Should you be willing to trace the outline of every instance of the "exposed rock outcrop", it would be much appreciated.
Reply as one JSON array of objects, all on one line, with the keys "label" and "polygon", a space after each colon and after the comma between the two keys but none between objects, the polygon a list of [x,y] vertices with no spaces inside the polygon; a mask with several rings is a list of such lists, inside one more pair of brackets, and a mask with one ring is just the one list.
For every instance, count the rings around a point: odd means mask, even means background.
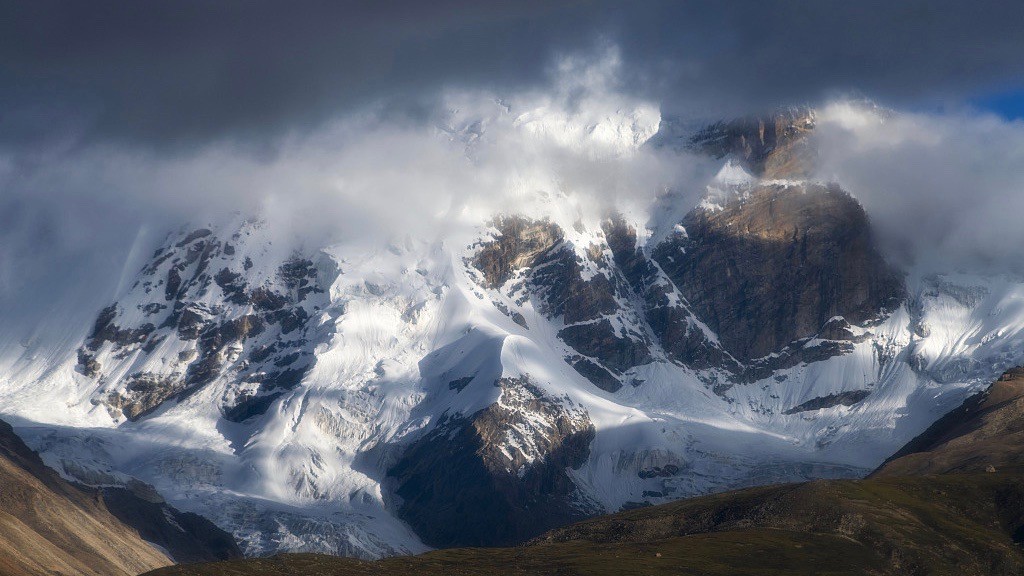
[{"label": "exposed rock outcrop", "polygon": [[[198,229],[158,249],[127,297],[130,304],[114,303],[101,311],[88,338],[79,351],[78,371],[99,381],[106,392],[97,400],[132,421],[143,418],[170,400],[181,400],[221,377],[232,383],[224,399],[223,415],[237,423],[263,413],[278,396],[296,386],[316,361],[311,349],[320,340],[312,335],[310,320],[327,306],[326,288],[334,277],[322,278],[323,268],[309,258],[296,254],[280,263],[272,274],[258,275],[248,271],[253,267],[251,258],[237,253],[235,245],[221,239],[208,229]],[[113,382],[104,371],[104,357],[116,360],[133,359],[133,366],[142,367]],[[246,222],[236,241],[259,222]],[[169,361],[156,351],[176,351]],[[151,354],[160,361],[152,363],[145,361]],[[220,293],[211,299],[211,290]]]},{"label": "exposed rock outcrop", "polygon": [[750,174],[768,179],[796,179],[806,177],[813,166],[816,152],[807,140],[815,125],[815,112],[808,107],[795,107],[764,116],[746,117],[715,123],[701,130],[692,137],[690,146],[698,151],[719,158],[729,157],[738,161]]},{"label": "exposed rock outcrop", "polygon": [[863,390],[857,390],[838,393],[812,399],[792,408],[786,410],[783,414],[795,414],[801,412],[817,410],[841,405],[849,407],[854,405],[861,401],[869,395],[871,391]]},{"label": "exposed rock outcrop", "polygon": [[565,399],[548,397],[526,378],[503,378],[494,383],[502,390],[497,402],[471,415],[449,417],[409,446],[389,472],[396,484],[396,493],[402,499],[399,515],[411,525],[426,543],[435,546],[484,546],[515,543],[537,535],[545,530],[586,516],[590,510],[576,502],[575,487],[566,469],[577,468],[586,461],[595,432],[586,411]]},{"label": "exposed rock outcrop", "polygon": [[[496,220],[497,237],[480,248],[472,262],[492,288],[502,291],[519,304],[530,297],[546,316],[563,320],[559,338],[579,355],[568,355],[569,363],[601,389],[617,391],[627,370],[653,360],[651,335],[667,359],[698,370],[719,369],[730,375],[730,382],[747,383],[769,377],[775,371],[852,352],[856,340],[849,324],[868,325],[899,306],[905,296],[902,277],[886,263],[874,246],[868,219],[857,201],[835,186],[789,182],[762,184],[725,198],[721,207],[705,203],[688,214],[677,231],[655,246],[640,246],[636,230],[620,216],[612,215],[601,227],[606,248],[595,244],[579,252],[556,225],[515,217]],[[797,140],[804,140],[812,120],[795,115],[790,119],[797,127],[784,128],[781,145],[767,128],[765,144],[750,149],[745,159],[763,163]]]},{"label": "exposed rock outcrop", "polygon": [[604,222],[603,230],[615,263],[639,302],[643,303],[643,314],[652,332],[657,336],[660,346],[671,360],[695,369],[714,368],[724,368],[730,371],[739,371],[739,365],[700,325],[677,288],[654,262],[638,247],[636,230],[619,215],[614,215]]},{"label": "exposed rock outcrop", "polygon": [[559,320],[566,326],[559,331],[559,338],[581,356],[572,355],[569,362],[582,374],[600,388],[611,391],[621,388],[620,376],[631,368],[651,361],[648,343],[643,332],[628,329],[621,321],[623,315],[633,312],[621,304],[628,289],[612,263],[598,246],[588,246],[583,258],[565,238],[565,234],[557,225],[544,221],[534,221],[521,217],[498,218],[493,224],[498,233],[492,241],[484,243],[470,263],[483,274],[488,285],[522,302],[530,298],[546,317]]},{"label": "exposed rock outcrop", "polygon": [[806,184],[802,185],[763,185],[751,190],[748,197],[733,199],[720,208],[698,208],[684,219],[685,233],[678,233],[655,249],[652,255],[696,313],[715,332],[726,349],[739,360],[749,361],[778,351],[796,340],[816,333],[837,315],[856,325],[867,322],[898,306],[904,297],[902,277],[890,268],[874,247],[867,218],[857,201],[837,188]]},{"label": "exposed rock outcrop", "polygon": [[572,325],[561,330],[558,334],[563,341],[583,355],[598,359],[605,366],[617,373],[622,373],[634,366],[648,362],[650,358],[647,349],[631,337],[617,333],[609,320],[603,319],[592,323]]},{"label": "exposed rock outcrop", "polygon": [[562,233],[558,226],[546,221],[535,221],[521,216],[499,218],[494,224],[499,233],[493,242],[486,243],[473,260],[473,265],[483,273],[488,284],[492,287],[497,287],[505,283],[515,270],[534,266],[538,258],[550,250],[562,241]]}]

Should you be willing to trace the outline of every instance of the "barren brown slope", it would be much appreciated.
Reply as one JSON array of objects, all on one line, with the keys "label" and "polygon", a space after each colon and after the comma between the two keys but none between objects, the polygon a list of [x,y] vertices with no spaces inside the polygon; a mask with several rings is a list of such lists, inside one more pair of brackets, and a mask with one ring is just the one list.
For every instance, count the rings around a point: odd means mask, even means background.
[{"label": "barren brown slope", "polygon": [[1024,368],[1016,368],[1006,372],[985,391],[969,398],[958,408],[950,412],[905,446],[873,473],[873,476],[899,476],[992,471],[1024,473]]},{"label": "barren brown slope", "polygon": [[98,493],[80,489],[66,482],[44,464],[16,435],[7,423],[0,421],[0,575],[11,576],[53,574],[110,576],[135,574],[171,564],[167,557],[141,539],[136,532],[119,521],[107,511]]}]

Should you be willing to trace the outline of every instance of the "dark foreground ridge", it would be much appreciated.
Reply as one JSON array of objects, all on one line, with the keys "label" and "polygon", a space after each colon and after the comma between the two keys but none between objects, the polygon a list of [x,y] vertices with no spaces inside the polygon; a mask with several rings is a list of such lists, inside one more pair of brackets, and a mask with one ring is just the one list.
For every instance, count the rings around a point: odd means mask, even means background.
[{"label": "dark foreground ridge", "polygon": [[984,393],[973,397],[903,449],[870,478],[863,480],[819,481],[754,488],[659,505],[593,519],[555,530],[520,547],[451,549],[372,562],[319,555],[284,555],[268,558],[168,567],[150,573],[155,576],[428,575],[634,575],[669,574],[716,575],[1017,575],[1024,574],[1024,472],[1018,465],[1024,445],[1016,442],[1023,427],[1020,412],[1024,404],[1024,370],[1009,371]]}]

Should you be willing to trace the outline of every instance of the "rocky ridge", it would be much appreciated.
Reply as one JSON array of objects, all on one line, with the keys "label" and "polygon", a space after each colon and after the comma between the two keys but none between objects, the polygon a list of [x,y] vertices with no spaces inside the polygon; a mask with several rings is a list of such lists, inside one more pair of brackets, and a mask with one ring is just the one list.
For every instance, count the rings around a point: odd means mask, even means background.
[{"label": "rocky ridge", "polygon": [[[221,376],[229,375],[232,385],[222,399],[221,409],[225,419],[239,423],[260,414],[285,391],[295,388],[316,361],[311,349],[330,335],[315,333],[310,320],[328,306],[325,290],[336,271],[318,268],[312,260],[298,254],[291,255],[274,270],[249,275],[253,260],[237,251],[259,222],[249,221],[227,239],[221,239],[208,229],[195,230],[156,250],[132,289],[137,294],[136,301],[114,303],[101,311],[84,345],[78,351],[78,370],[98,382],[95,401],[107,406],[113,416],[137,421],[172,399],[180,401]],[[121,373],[110,374],[104,367],[116,360]]]},{"label": "rocky ridge", "polygon": [[389,473],[396,483],[395,493],[402,499],[398,514],[414,527],[427,544],[440,547],[461,546],[488,546],[516,543],[537,535],[548,529],[592,514],[595,508],[576,503],[577,489],[565,471],[578,468],[586,462],[595,431],[585,410],[566,398],[551,398],[525,378],[502,378],[492,384],[501,390],[498,401],[472,415],[448,417],[407,447]]}]

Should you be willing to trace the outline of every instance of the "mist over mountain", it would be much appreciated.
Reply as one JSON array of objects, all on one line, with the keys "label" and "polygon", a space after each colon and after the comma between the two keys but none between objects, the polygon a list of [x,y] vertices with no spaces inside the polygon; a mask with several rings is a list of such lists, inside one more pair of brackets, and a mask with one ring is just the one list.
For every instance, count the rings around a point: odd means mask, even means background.
[{"label": "mist over mountain", "polygon": [[[592,517],[765,484],[862,478],[1024,360],[1024,125],[1019,115],[1018,7],[1003,2],[975,8],[957,3],[651,3],[643,7],[585,1],[491,6],[331,3],[221,5],[7,4],[0,35],[0,304],[0,412],[54,475],[108,498],[107,508],[174,560],[316,552],[372,559],[451,547],[516,545]],[[890,549],[862,540],[886,571],[903,569]],[[1012,572],[1018,559],[998,541],[1000,565]],[[865,535],[841,522],[836,533]],[[973,444],[962,457],[989,453]]]},{"label": "mist over mountain", "polygon": [[[613,206],[649,211],[655,197],[667,190],[687,196],[679,205],[694,206],[718,168],[706,157],[657,145],[636,146],[656,133],[662,120],[659,103],[629,95],[621,51],[614,46],[554,59],[544,87],[503,94],[483,90],[444,92],[427,118],[392,117],[390,108],[370,105],[343,116],[319,130],[282,139],[270,155],[253,155],[251,150],[232,144],[212,144],[168,157],[147,150],[114,145],[90,145],[23,158],[13,153],[0,168],[5,190],[0,302],[7,315],[27,311],[23,289],[60,290],[63,283],[47,274],[77,266],[80,283],[99,278],[91,291],[114,291],[130,246],[152,248],[159,234],[182,223],[219,219],[235,211],[265,216],[286,242],[325,244],[341,238],[430,234],[484,213],[529,211],[529,197],[535,192],[567,194],[594,216]],[[935,270],[980,266],[1020,272],[1020,227],[1013,224],[1021,203],[1019,163],[1024,136],[1020,123],[982,113],[924,114],[885,109],[861,100],[838,100],[820,109],[814,139],[819,158],[816,179],[840,182],[865,206],[892,256],[908,263],[935,261]],[[693,127],[713,120],[682,121]]]}]

